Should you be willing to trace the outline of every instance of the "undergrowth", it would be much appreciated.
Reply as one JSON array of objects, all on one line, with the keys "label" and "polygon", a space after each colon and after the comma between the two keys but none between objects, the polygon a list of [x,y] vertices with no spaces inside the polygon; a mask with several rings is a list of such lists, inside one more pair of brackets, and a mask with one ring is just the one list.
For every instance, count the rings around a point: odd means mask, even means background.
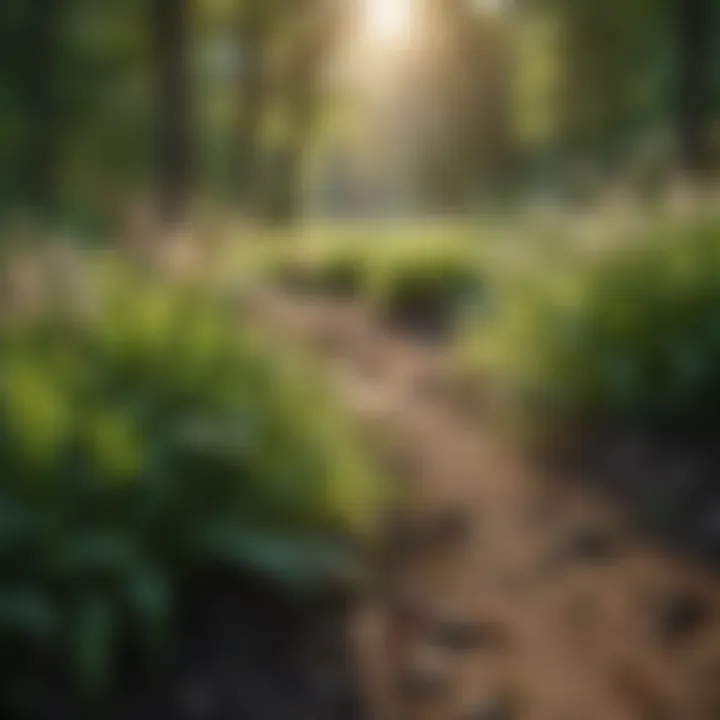
[{"label": "undergrowth", "polygon": [[42,312],[4,322],[0,328],[0,441],[4,469],[0,482],[0,644],[4,701],[16,702],[36,670],[35,658],[48,651],[59,657],[73,684],[86,699],[103,700],[112,692],[120,642],[127,634],[136,639],[149,666],[162,661],[170,642],[180,585],[215,568],[234,568],[268,577],[289,591],[342,577],[354,571],[356,540],[369,537],[384,491],[357,445],[351,428],[311,372],[286,352],[266,347],[206,289],[167,282],[114,262],[88,272],[91,289],[78,313],[51,303]]},{"label": "undergrowth", "polygon": [[611,251],[569,261],[534,272],[523,272],[499,285],[495,312],[474,325],[460,342],[460,355],[465,371],[479,375],[482,383],[493,377],[514,398],[533,412],[567,425],[577,422],[688,429],[718,425],[720,391],[720,223],[716,216],[704,216],[691,221],[670,221],[644,230],[641,238],[631,238]]},{"label": "undergrowth", "polygon": [[394,320],[420,320],[424,317],[450,322],[460,314],[464,306],[476,300],[481,293],[485,277],[480,241],[469,234],[440,232],[418,233],[397,232],[362,235],[331,235],[308,243],[286,244],[269,252],[266,273],[283,287],[308,294],[361,299],[383,317]]}]

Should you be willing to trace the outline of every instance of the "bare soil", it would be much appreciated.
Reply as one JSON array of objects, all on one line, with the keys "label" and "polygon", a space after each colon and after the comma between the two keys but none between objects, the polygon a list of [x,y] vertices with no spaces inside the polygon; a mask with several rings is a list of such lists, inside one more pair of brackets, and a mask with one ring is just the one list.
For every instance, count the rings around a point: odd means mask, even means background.
[{"label": "bare soil", "polygon": [[[708,468],[701,483],[687,463],[672,471],[670,460],[649,465],[638,457],[631,437],[613,446],[618,465],[609,465],[609,475],[646,493],[634,504],[593,486],[577,471],[549,470],[500,433],[481,413],[468,413],[468,403],[447,385],[446,352],[441,345],[385,328],[355,304],[264,293],[247,302],[262,326],[309,349],[323,365],[340,395],[368,429],[406,499],[390,527],[376,593],[356,616],[352,627],[367,715],[372,720],[715,720],[720,717],[720,582],[712,567],[660,541],[637,521],[636,507],[648,509],[663,492],[671,509],[693,484],[708,488]],[[693,518],[704,514],[683,514],[685,535],[697,534]],[[717,501],[704,509],[720,523]],[[686,502],[703,507],[703,493]],[[667,492],[673,471],[676,490]]]}]

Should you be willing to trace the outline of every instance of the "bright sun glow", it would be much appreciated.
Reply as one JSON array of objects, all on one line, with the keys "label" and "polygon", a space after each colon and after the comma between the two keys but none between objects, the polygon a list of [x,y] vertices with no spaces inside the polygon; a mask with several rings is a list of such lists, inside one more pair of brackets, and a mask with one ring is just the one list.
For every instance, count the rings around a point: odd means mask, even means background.
[{"label": "bright sun glow", "polygon": [[368,35],[373,39],[384,43],[397,41],[406,35],[409,31],[413,20],[414,0],[363,0],[366,28]]}]

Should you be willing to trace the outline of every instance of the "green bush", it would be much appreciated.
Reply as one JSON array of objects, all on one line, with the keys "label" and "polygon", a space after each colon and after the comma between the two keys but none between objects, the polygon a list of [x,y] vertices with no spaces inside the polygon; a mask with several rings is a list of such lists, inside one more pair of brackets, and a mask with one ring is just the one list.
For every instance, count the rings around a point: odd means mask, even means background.
[{"label": "green bush", "polygon": [[468,243],[440,242],[403,243],[392,246],[373,258],[368,282],[370,299],[380,313],[392,319],[405,320],[423,320],[451,322],[458,318],[464,306],[476,302],[483,288],[483,279],[477,251]]},{"label": "green bush", "polygon": [[471,239],[458,233],[432,230],[426,232],[380,231],[348,235],[338,232],[326,236],[310,237],[310,243],[286,244],[268,252],[264,272],[285,287],[315,294],[361,298],[385,317],[398,320],[453,319],[465,304],[476,299],[483,282],[478,248]]},{"label": "green bush", "polygon": [[145,643],[148,658],[157,658],[166,646],[179,586],[213,568],[232,567],[263,574],[294,587],[328,579],[349,569],[349,546],[371,531],[382,493],[375,474],[366,466],[345,419],[312,376],[287,353],[272,352],[248,332],[207,292],[139,276],[128,268],[112,267],[93,272],[94,290],[80,314],[54,310],[0,327],[0,442],[4,469],[0,482],[0,640],[3,653],[41,643],[61,653],[83,691],[102,695],[112,679],[118,639],[128,629]]},{"label": "green bush", "polygon": [[720,221],[706,216],[691,223],[671,221],[606,254],[570,264],[555,272],[529,273],[514,278],[499,290],[500,299],[494,316],[477,325],[464,341],[461,351],[466,368],[501,379],[509,390],[533,406],[552,411],[561,417],[597,422],[618,422],[656,426],[689,427],[718,422],[720,404]]},{"label": "green bush", "polygon": [[367,272],[367,251],[358,244],[345,238],[339,238],[330,242],[314,243],[309,246],[282,248],[269,258],[268,273],[270,277],[289,289],[309,293],[345,297],[354,297],[361,293],[365,285]]}]

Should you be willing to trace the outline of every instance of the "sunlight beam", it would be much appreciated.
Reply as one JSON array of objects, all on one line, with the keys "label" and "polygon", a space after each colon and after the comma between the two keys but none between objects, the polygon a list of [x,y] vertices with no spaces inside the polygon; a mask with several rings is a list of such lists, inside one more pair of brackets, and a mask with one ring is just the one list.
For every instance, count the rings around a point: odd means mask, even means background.
[{"label": "sunlight beam", "polygon": [[372,40],[383,44],[394,43],[406,36],[410,32],[414,13],[414,0],[363,0],[365,32]]}]

